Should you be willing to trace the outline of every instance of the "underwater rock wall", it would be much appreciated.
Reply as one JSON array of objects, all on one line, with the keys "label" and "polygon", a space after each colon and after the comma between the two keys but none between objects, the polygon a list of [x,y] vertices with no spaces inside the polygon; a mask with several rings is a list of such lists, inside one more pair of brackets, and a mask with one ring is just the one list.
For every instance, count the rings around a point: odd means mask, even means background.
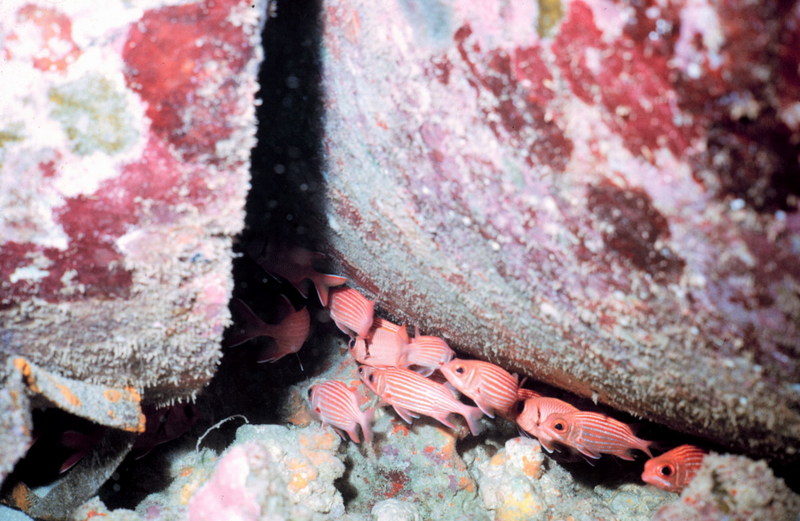
[{"label": "underwater rock wall", "polygon": [[[220,359],[220,339],[229,319],[227,304],[231,290],[231,240],[243,225],[245,197],[249,180],[249,153],[254,143],[257,78],[265,3],[228,0],[189,2],[161,1],[110,1],[94,7],[84,2],[4,1],[0,9],[0,305],[0,440],[0,481],[31,442],[27,392],[101,424],[140,431],[145,427],[139,406],[142,390],[150,402],[161,403],[190,398],[209,381]],[[119,424],[118,413],[132,414],[132,420]]]},{"label": "underwater rock wall", "polygon": [[740,1],[615,2],[588,0],[488,3],[426,0],[392,1],[380,5],[357,0],[333,0],[324,4],[325,151],[330,244],[343,269],[388,314],[444,336],[459,349],[603,403],[758,456],[797,462],[800,437],[800,273],[796,259],[800,251],[800,166],[800,82],[797,47],[800,42],[800,7],[797,2],[759,3]]}]

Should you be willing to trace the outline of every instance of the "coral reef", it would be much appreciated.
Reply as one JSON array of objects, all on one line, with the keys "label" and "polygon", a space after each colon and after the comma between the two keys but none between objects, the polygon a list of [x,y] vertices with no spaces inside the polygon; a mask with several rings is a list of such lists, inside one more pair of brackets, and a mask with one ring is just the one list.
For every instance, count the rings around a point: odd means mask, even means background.
[{"label": "coral reef", "polygon": [[520,373],[733,449],[791,464],[800,457],[799,361],[800,274],[795,261],[800,243],[798,160],[800,82],[797,77],[800,4],[696,1],[616,3],[599,0],[496,3],[417,1],[388,3],[379,10],[360,0],[335,0],[325,4],[324,50],[326,223],[330,228],[329,243],[345,274],[397,322],[411,322],[447,339],[451,346]]}]

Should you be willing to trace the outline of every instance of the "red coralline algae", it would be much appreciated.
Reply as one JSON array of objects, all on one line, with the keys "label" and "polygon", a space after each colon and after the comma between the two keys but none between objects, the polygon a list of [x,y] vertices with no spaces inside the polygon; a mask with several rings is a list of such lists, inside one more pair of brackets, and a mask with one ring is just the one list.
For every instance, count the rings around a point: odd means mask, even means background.
[{"label": "red coralline algae", "polygon": [[[41,367],[42,372],[93,385],[125,385],[145,392],[150,402],[160,403],[188,399],[208,382],[219,364],[221,334],[229,318],[227,307],[231,285],[231,237],[242,228],[250,149],[254,143],[256,77],[260,54],[263,4],[231,0],[139,9],[124,2],[108,2],[99,11],[64,2],[57,9],[24,0],[9,0],[7,19],[0,19],[0,33],[5,35],[0,76],[0,192],[0,321],[3,325],[0,382],[11,381],[4,359],[18,355]],[[14,446],[0,454],[0,478],[4,477],[19,451]],[[110,421],[106,409],[91,408],[82,414],[103,425]],[[20,436],[13,441],[23,447],[28,441]]]},{"label": "red coralline algae", "polygon": [[605,43],[602,32],[595,25],[592,10],[582,1],[571,2],[553,46],[559,68],[569,82],[572,92],[587,104],[601,103],[607,110],[606,123],[623,138],[630,152],[652,160],[651,151],[663,146],[668,148],[676,155],[681,156],[696,133],[696,129],[675,123],[681,116],[675,101],[675,95],[669,80],[671,73],[664,57],[644,53],[642,47],[628,39],[620,39],[611,44]]},{"label": "red coralline algae", "polygon": [[125,72],[127,84],[148,103],[147,116],[152,120],[152,131],[175,146],[187,161],[202,155],[215,155],[214,147],[217,142],[229,138],[234,128],[228,124],[230,111],[236,111],[238,88],[235,79],[244,69],[254,52],[241,28],[228,19],[231,8],[249,4],[240,0],[221,0],[165,7],[148,11],[139,23],[132,26],[122,55],[128,66]]}]

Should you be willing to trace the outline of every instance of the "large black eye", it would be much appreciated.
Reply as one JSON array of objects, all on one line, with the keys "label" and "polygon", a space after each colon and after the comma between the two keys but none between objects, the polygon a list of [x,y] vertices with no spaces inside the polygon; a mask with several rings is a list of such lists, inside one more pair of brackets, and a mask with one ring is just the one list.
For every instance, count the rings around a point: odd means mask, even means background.
[{"label": "large black eye", "polygon": [[673,467],[670,465],[665,465],[661,467],[660,466],[659,470],[662,475],[666,477],[668,477],[672,475],[674,471]]},{"label": "large black eye", "polygon": [[555,430],[560,432],[565,430],[565,428],[564,424],[560,422],[556,422],[553,427]]},{"label": "large black eye", "polygon": [[307,392],[308,398],[310,400],[311,400],[313,392],[313,387],[311,388],[309,388]]},{"label": "large black eye", "polygon": [[354,348],[356,344],[356,340],[355,339],[351,339],[349,342],[349,349],[353,349]]},{"label": "large black eye", "polygon": [[465,370],[464,370],[463,366],[458,366],[455,368],[455,372],[459,374],[463,374]]},{"label": "large black eye", "polygon": [[371,382],[371,384],[374,380],[374,374],[370,374],[368,377],[369,382]]},{"label": "large black eye", "polygon": [[359,367],[358,369],[358,373],[361,374],[363,374],[363,369],[364,369],[363,367]]}]

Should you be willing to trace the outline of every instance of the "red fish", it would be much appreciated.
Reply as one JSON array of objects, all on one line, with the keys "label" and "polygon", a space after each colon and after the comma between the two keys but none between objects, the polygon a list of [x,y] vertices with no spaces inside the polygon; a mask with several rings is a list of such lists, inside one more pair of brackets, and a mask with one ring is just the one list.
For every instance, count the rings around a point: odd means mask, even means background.
[{"label": "red fish", "polygon": [[479,420],[482,414],[480,409],[466,405],[455,399],[447,387],[424,377],[413,371],[403,368],[375,368],[362,365],[358,369],[361,379],[367,387],[384,401],[392,406],[401,418],[410,424],[420,414],[431,417],[451,428],[456,428],[447,418],[452,413],[457,413],[464,417],[472,434],[477,435],[480,431]]},{"label": "red fish", "polygon": [[538,438],[542,446],[550,452],[554,450],[548,439],[541,435],[540,430],[541,424],[552,414],[558,414],[578,411],[578,409],[570,404],[556,398],[535,396],[525,399],[523,411],[517,416],[516,421],[519,427],[529,434]]},{"label": "red fish", "polygon": [[357,426],[361,427],[365,442],[371,443],[372,439],[371,425],[374,413],[374,408],[369,408],[365,411],[361,411],[357,394],[343,383],[331,380],[315,384],[309,388],[308,395],[312,410],[322,423],[330,425],[344,439],[342,432],[346,432],[352,441],[360,443]]},{"label": "red fish", "polygon": [[367,355],[363,363],[374,367],[397,367],[400,360],[409,341],[405,326],[401,326],[398,330],[394,331],[388,329],[380,328],[374,329],[371,336],[371,340],[367,342]]},{"label": "red fish", "polygon": [[633,460],[632,450],[637,449],[652,457],[649,447],[652,442],[641,439],[635,436],[628,425],[608,416],[595,412],[577,411],[566,413],[550,414],[544,422],[539,426],[539,440],[546,443],[557,442],[574,449],[588,458],[597,459],[603,454],[610,454],[626,460]]},{"label": "red fish", "polygon": [[257,261],[267,272],[274,274],[285,279],[295,287],[306,298],[308,293],[302,288],[302,281],[311,280],[314,285],[320,301],[323,306],[327,307],[329,288],[342,285],[348,280],[344,277],[321,273],[314,269],[313,262],[325,258],[322,254],[297,247],[276,247],[272,246],[258,256]]},{"label": "red fish", "polygon": [[417,331],[415,337],[410,341],[405,349],[403,358],[400,362],[400,366],[419,368],[418,372],[424,376],[428,376],[454,358],[455,354],[444,339],[434,336],[420,336]]},{"label": "red fish", "polygon": [[642,480],[647,483],[667,491],[679,493],[688,485],[698,472],[707,453],[703,448],[686,444],[675,448],[659,456],[645,462]]},{"label": "red fish", "polygon": [[331,289],[329,307],[330,315],[340,330],[354,338],[367,338],[373,322],[374,312],[374,301],[370,301],[354,288],[344,287]]},{"label": "red fish", "polygon": [[237,326],[232,327],[225,342],[225,347],[232,347],[243,343],[255,337],[264,336],[272,338],[275,343],[274,347],[259,357],[258,362],[273,362],[288,354],[295,353],[302,347],[310,332],[310,316],[306,307],[296,312],[293,307],[286,317],[278,324],[268,324],[261,320],[244,302],[237,298],[232,298],[230,305],[231,310],[237,322]]},{"label": "red fish", "polygon": [[473,400],[480,409],[488,416],[494,418],[495,412],[506,418],[512,418],[514,415],[512,411],[517,402],[519,383],[516,375],[512,375],[497,365],[487,362],[476,360],[463,360],[455,358],[441,367],[441,372],[456,389]]},{"label": "red fish", "polygon": [[542,396],[540,394],[532,390],[520,387],[517,393],[517,400],[522,401],[526,400],[530,398],[538,397]]},{"label": "red fish", "polygon": [[399,326],[376,316],[367,338],[361,338],[351,339],[349,346],[351,355],[358,363],[375,367],[394,367],[399,366],[399,362],[409,341],[405,326]]}]

